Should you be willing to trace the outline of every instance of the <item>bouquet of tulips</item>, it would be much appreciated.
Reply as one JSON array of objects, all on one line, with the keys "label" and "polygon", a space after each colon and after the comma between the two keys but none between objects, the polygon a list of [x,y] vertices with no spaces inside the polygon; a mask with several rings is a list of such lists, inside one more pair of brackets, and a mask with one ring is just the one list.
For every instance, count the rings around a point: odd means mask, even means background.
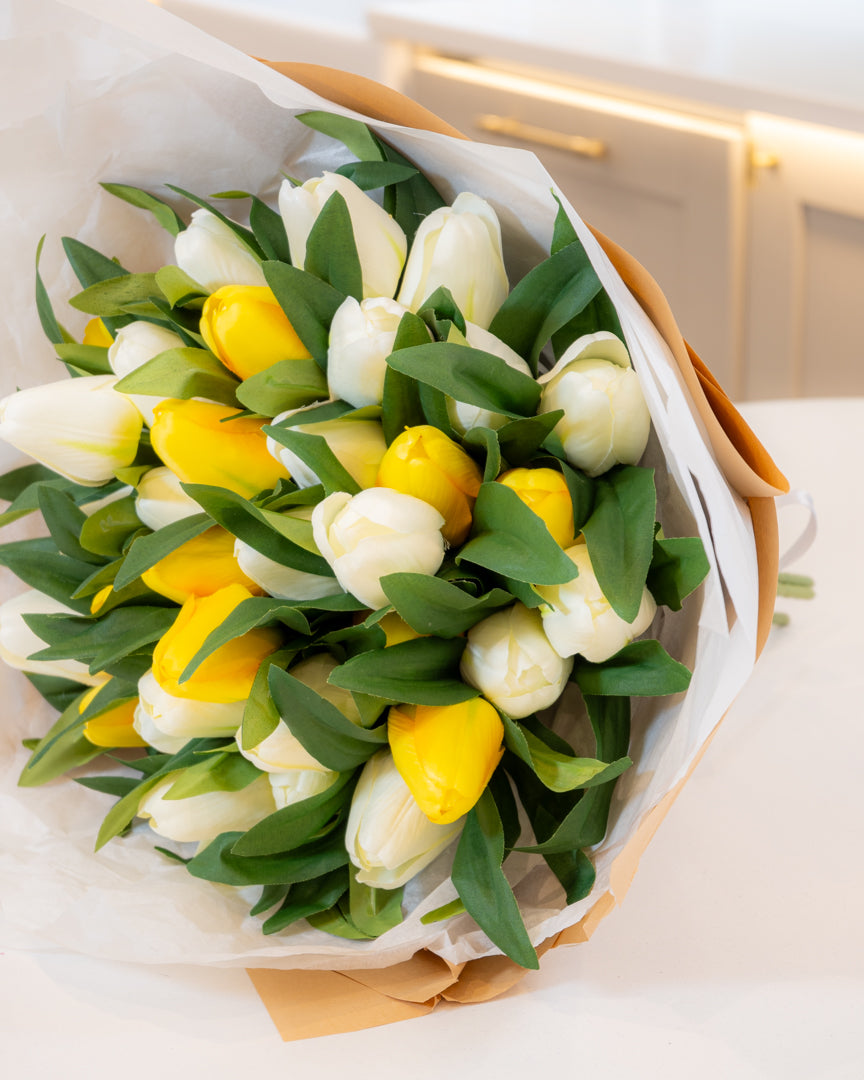
[{"label": "bouquet of tulips", "polygon": [[0,437],[36,460],[0,478],[4,524],[38,510],[48,534],[0,545],[0,558],[30,589],[0,607],[0,654],[61,711],[49,733],[34,742],[20,784],[35,787],[74,769],[77,782],[115,799],[98,833],[97,848],[142,827],[171,843],[158,848],[186,874],[235,887],[258,886],[251,914],[263,917],[264,934],[291,935],[301,926],[360,941],[384,935],[420,897],[402,891],[434,859],[446,860],[454,899],[422,916],[433,923],[467,911],[498,949],[527,968],[538,961],[505,870],[513,850],[546,862],[564,905],[588,896],[595,877],[589,850],[604,837],[615,780],[628,766],[630,699],[683,692],[691,673],[649,635],[659,605],[676,611],[709,569],[700,539],[665,536],[659,525],[653,469],[639,466],[652,424],[615,310],[563,209],[558,211],[551,252],[514,285],[508,279],[498,218],[486,200],[464,191],[448,206],[420,170],[358,120],[313,111],[298,118],[349,148],[345,165],[305,182],[284,180],[276,209],[254,194],[230,190],[210,199],[244,201],[248,226],[190,192],[173,190],[198,206],[187,225],[171,204],[135,187],[105,183],[106,190],[154,216],[174,237],[175,264],[140,273],[69,237],[63,247],[83,289],[69,304],[92,317],[80,344],[59,323],[37,269],[37,308],[44,331],[72,377],[15,393],[0,403]]}]

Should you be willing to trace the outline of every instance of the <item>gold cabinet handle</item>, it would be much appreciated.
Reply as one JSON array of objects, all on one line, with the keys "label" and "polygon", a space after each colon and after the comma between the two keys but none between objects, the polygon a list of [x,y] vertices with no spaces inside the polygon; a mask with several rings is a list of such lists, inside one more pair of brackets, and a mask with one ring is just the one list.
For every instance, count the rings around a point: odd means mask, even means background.
[{"label": "gold cabinet handle", "polygon": [[496,134],[510,136],[520,141],[529,142],[567,151],[582,157],[594,159],[602,158],[607,152],[606,144],[600,139],[568,134],[525,123],[510,117],[504,117],[493,114],[482,114],[477,119],[477,124],[481,130]]}]

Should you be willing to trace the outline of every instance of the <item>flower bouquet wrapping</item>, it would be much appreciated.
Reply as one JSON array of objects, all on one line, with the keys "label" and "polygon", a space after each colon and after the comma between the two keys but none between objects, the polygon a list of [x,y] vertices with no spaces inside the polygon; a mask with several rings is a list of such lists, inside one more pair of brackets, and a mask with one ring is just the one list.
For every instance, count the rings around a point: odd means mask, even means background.
[{"label": "flower bouquet wrapping", "polygon": [[[4,910],[7,938],[144,961],[244,964],[276,1013],[289,996],[297,1032],[300,997],[314,1013],[318,997],[297,973],[278,986],[279,968],[325,970],[375,1001],[373,1023],[427,1008],[440,992],[465,1001],[503,989],[551,943],[582,940],[626,889],[640,852],[753,663],[772,603],[772,497],[784,482],[700,363],[688,355],[657,287],[613,244],[600,245],[531,155],[458,141],[404,99],[340,74],[294,67],[286,78],[155,12],[127,8],[120,28],[63,5],[43,5],[66,30],[74,74],[62,121],[70,197],[54,222],[28,186],[15,191],[19,241],[63,235],[67,266],[37,255],[36,302],[20,298],[9,351],[23,362],[0,409],[0,437],[32,458],[0,480],[14,539],[0,547],[0,560],[29,587],[0,610],[2,657],[30,674],[14,730],[5,731]],[[39,53],[49,87],[44,34],[31,6],[18,12],[19,46]],[[111,58],[98,88],[84,79],[95,48]],[[33,375],[23,358],[54,355],[68,368]],[[65,299],[80,316],[77,330],[66,330]],[[145,137],[112,127],[121,114]]]}]

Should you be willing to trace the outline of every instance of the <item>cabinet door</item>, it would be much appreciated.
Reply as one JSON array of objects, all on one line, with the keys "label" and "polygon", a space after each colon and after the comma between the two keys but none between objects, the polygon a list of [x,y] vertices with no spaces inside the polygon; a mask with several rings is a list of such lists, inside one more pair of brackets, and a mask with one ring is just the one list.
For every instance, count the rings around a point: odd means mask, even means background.
[{"label": "cabinet door", "polygon": [[665,292],[684,334],[731,394],[740,393],[741,324],[745,169],[744,128],[641,105],[474,64],[419,55],[404,90],[475,140],[527,147],[536,153],[583,219],[622,245],[650,271]]},{"label": "cabinet door", "polygon": [[752,398],[864,394],[864,336],[860,325],[864,300],[864,137],[766,117],[755,116],[749,123],[754,146],[777,156],[775,167],[757,170],[751,190],[745,393]]}]

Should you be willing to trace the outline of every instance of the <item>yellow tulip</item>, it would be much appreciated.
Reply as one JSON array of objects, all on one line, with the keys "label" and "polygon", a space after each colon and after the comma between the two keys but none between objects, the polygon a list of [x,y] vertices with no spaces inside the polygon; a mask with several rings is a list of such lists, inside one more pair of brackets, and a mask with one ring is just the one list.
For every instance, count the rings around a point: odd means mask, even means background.
[{"label": "yellow tulip", "polygon": [[221,626],[236,607],[252,594],[240,584],[231,584],[206,597],[193,597],[185,602],[172,625],[157,643],[153,656],[152,673],[161,688],[176,697],[204,701],[226,703],[243,700],[248,697],[257,671],[262,661],[280,647],[281,635],[274,629],[254,629],[218,648],[203,661],[188,680],[179,682],[181,675],[211,632]]},{"label": "yellow tulip", "polygon": [[466,702],[444,706],[424,706],[404,705],[391,707],[388,716],[388,735],[395,765],[425,816],[433,823],[444,824],[454,822],[472,808],[486,787],[503,754],[503,725],[494,707],[481,697]]},{"label": "yellow tulip", "polygon": [[482,481],[482,473],[476,463],[439,429],[427,424],[405,429],[390,445],[381,462],[378,474],[378,484],[423,500],[436,508],[446,520],[441,531],[450,545],[459,545],[465,540],[471,527],[473,506]]},{"label": "yellow tulip", "polygon": [[207,345],[226,367],[243,380],[285,359],[306,359],[311,357],[268,286],[226,285],[213,292],[204,303],[200,324],[200,331]]},{"label": "yellow tulip", "polygon": [[88,321],[83,334],[82,343],[89,346],[109,347],[113,342],[114,338],[104,323],[100,318],[93,318]]},{"label": "yellow tulip", "polygon": [[133,747],[144,747],[148,745],[133,727],[133,723],[137,699],[132,699],[116,706],[85,722],[82,732],[88,741],[97,746],[108,748]]},{"label": "yellow tulip", "polygon": [[393,610],[380,619],[377,624],[385,633],[387,647],[423,636],[417,632]]},{"label": "yellow tulip", "polygon": [[235,538],[223,528],[216,526],[182,544],[141,575],[148,588],[181,604],[193,596],[201,597],[208,596],[229,584],[240,583],[252,594],[263,595],[264,591],[242,571],[234,554]]},{"label": "yellow tulip", "polygon": [[513,490],[524,504],[542,519],[551,535],[562,548],[570,547],[574,538],[573,504],[565,479],[561,473],[551,468],[514,468],[500,476],[497,480]]},{"label": "yellow tulip", "polygon": [[166,399],[155,408],[151,436],[152,446],[161,459],[183,482],[220,486],[248,498],[263,490],[273,489],[280,479],[288,478],[288,471],[267,451],[267,440],[261,429],[268,421],[246,417],[228,419],[236,415],[236,410],[226,406],[189,400]]}]

